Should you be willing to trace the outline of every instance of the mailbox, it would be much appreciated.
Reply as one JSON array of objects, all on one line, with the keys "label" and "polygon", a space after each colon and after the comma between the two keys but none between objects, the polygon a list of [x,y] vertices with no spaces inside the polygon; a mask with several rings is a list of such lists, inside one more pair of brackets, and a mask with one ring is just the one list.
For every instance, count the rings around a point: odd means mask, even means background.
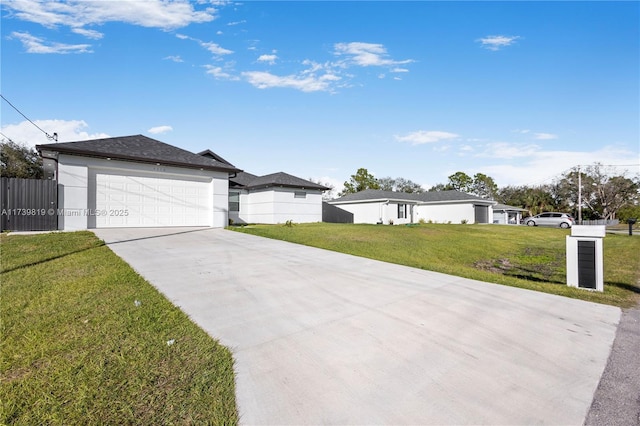
[{"label": "mailbox", "polygon": [[633,226],[636,222],[636,219],[634,218],[630,218],[627,220],[629,231],[629,236],[632,236],[633,234]]},{"label": "mailbox", "polygon": [[600,291],[604,291],[603,280],[603,239],[606,233],[605,226],[586,226],[576,225],[572,227],[571,235],[566,237],[566,255],[567,285],[574,287],[591,290]]}]

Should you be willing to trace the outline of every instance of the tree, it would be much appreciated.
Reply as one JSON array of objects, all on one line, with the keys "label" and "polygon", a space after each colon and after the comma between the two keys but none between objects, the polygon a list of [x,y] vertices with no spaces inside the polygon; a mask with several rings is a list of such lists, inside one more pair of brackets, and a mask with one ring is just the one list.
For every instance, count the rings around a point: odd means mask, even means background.
[{"label": "tree", "polygon": [[408,193],[423,193],[424,189],[421,185],[412,181],[408,179],[401,178],[397,178],[395,187],[397,191]]},{"label": "tree", "polygon": [[448,177],[448,183],[445,185],[440,184],[431,188],[430,191],[447,190],[455,190],[476,195],[480,197],[491,199],[495,198],[498,191],[498,187],[494,180],[491,177],[481,173],[476,173],[473,178],[463,172],[456,172],[456,173]]},{"label": "tree", "polygon": [[28,147],[9,140],[0,142],[0,176],[4,177],[27,178],[41,179],[44,175],[42,163],[42,159],[34,148]]},{"label": "tree", "polygon": [[449,176],[448,179],[449,181],[447,185],[448,189],[451,189],[467,193],[472,192],[473,188],[473,179],[464,172],[457,172],[454,174]]},{"label": "tree", "polygon": [[505,204],[517,207],[521,207],[527,209],[530,215],[535,215],[542,212],[556,209],[556,204],[548,186],[528,187],[530,186],[508,186],[498,190],[496,194],[496,201]]},{"label": "tree", "polygon": [[396,183],[395,179],[394,179],[390,177],[385,177],[378,179],[379,189],[386,191],[393,191],[395,187]]},{"label": "tree", "polygon": [[330,189],[324,191],[322,195],[322,199],[325,201],[333,199],[335,194],[335,186],[327,182],[324,182],[319,179],[308,178],[309,181],[326,187]]},{"label": "tree", "polygon": [[625,173],[619,174],[596,162],[594,165],[573,169],[552,185],[551,192],[559,209],[570,210],[577,216],[580,203],[582,204],[582,218],[587,219],[615,219],[618,210],[627,205],[640,201],[640,180],[637,175],[634,179],[626,177]]},{"label": "tree", "polygon": [[377,179],[364,168],[359,168],[355,174],[351,176],[350,181],[344,182],[344,190],[337,195],[342,196],[349,194],[355,193],[369,189],[379,189],[380,187]]},{"label": "tree", "polygon": [[401,192],[410,193],[420,193],[425,192],[421,185],[412,181],[411,180],[399,177],[394,179],[390,177],[386,177],[378,179],[378,183],[381,190]]},{"label": "tree", "polygon": [[427,191],[432,192],[433,192],[449,190],[448,186],[442,183],[440,183],[433,186]]},{"label": "tree", "polygon": [[488,176],[481,173],[478,173],[474,175],[473,181],[470,192],[481,197],[489,199],[494,199],[498,191],[498,187],[492,178]]}]

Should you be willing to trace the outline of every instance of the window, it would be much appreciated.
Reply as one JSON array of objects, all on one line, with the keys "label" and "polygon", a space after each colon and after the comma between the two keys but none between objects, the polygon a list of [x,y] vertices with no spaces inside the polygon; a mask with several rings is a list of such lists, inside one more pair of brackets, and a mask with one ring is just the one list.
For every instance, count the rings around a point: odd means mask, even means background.
[{"label": "window", "polygon": [[403,219],[407,217],[407,205],[405,204],[398,204],[398,217],[399,219]]},{"label": "window", "polygon": [[294,198],[306,198],[306,192],[302,191],[295,191],[294,196]]},{"label": "window", "polygon": [[229,195],[229,211],[232,212],[239,212],[240,202],[239,196],[239,192],[231,192],[230,190]]}]

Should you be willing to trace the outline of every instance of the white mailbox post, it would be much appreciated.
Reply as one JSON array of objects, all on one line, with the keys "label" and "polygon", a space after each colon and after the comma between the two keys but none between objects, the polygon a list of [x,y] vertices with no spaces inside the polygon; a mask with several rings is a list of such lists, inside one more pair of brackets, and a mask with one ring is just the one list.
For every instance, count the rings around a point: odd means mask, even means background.
[{"label": "white mailbox post", "polygon": [[603,239],[605,236],[605,226],[592,226],[576,225],[571,228],[571,235],[566,237],[566,259],[567,281],[568,286],[591,290],[604,291],[603,278]]}]

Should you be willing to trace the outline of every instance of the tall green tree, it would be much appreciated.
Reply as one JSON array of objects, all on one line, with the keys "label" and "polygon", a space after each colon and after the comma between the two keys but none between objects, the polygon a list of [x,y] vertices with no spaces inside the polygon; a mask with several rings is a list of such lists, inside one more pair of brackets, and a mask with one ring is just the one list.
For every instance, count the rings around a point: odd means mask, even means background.
[{"label": "tall green tree", "polygon": [[39,179],[44,175],[42,163],[42,159],[34,148],[28,147],[10,140],[0,141],[0,177],[30,178]]},{"label": "tall green tree", "polygon": [[582,206],[582,219],[615,219],[619,210],[625,206],[634,205],[640,201],[640,176],[627,177],[626,172],[620,173],[599,163],[585,167],[575,168],[561,177],[551,188],[551,193],[554,198],[559,209],[570,211],[577,216],[580,202]]},{"label": "tall green tree", "polygon": [[381,190],[401,192],[410,193],[420,193],[424,192],[424,188],[419,184],[407,179],[399,177],[394,179],[390,177],[386,177],[378,179],[379,186]]},{"label": "tall green tree", "polygon": [[498,187],[494,180],[491,177],[481,173],[478,173],[474,175],[473,181],[470,192],[481,197],[489,199],[494,199],[498,191]]},{"label": "tall green tree", "polygon": [[449,190],[450,189],[469,193],[473,191],[473,179],[464,172],[457,172],[449,176],[448,177],[448,182],[447,186]]},{"label": "tall green tree", "polygon": [[366,168],[359,168],[356,173],[357,174],[352,175],[349,181],[344,182],[344,190],[337,195],[342,196],[349,194],[355,193],[369,189],[381,189],[377,179],[371,174],[370,174]]}]

